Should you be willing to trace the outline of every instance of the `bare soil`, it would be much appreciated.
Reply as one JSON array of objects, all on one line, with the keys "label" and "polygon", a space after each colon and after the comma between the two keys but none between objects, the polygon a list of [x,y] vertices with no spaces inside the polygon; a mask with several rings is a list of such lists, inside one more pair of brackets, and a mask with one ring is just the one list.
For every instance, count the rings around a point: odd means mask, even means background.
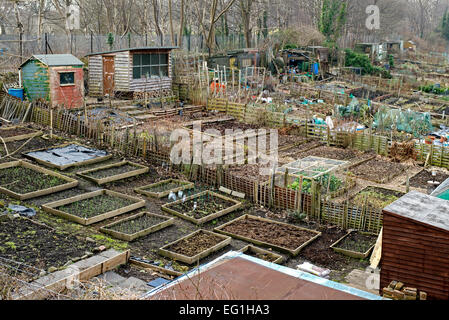
[{"label": "bare soil", "polygon": [[65,264],[68,260],[85,255],[85,251],[89,251],[94,248],[95,244],[86,241],[82,241],[70,234],[57,231],[43,224],[33,223],[30,219],[22,218],[17,218],[10,220],[10,219],[0,222],[0,257],[22,262],[35,267],[46,270],[51,266],[60,267]]},{"label": "bare soil", "polygon": [[226,135],[226,130],[240,130],[244,131],[250,129],[255,129],[253,130],[261,129],[260,126],[256,125],[247,124],[245,123],[233,120],[229,120],[225,121],[211,122],[201,124],[201,132],[205,132],[206,130],[211,129],[218,130],[222,136]]},{"label": "bare soil", "polygon": [[125,165],[114,167],[113,167],[87,173],[85,174],[88,176],[99,179],[113,176],[118,175],[124,173],[131,172],[139,169],[141,168],[130,164],[123,164]]},{"label": "bare soil", "polygon": [[247,255],[264,260],[269,262],[273,262],[273,261],[277,260],[278,257],[274,256],[275,255],[269,254],[257,253],[253,251],[250,249],[247,250],[243,253],[246,255]]},{"label": "bare soil", "polygon": [[378,183],[384,183],[388,182],[393,178],[397,176],[403,172],[406,168],[404,165],[378,159],[373,159],[366,162],[349,170],[359,178],[366,180],[372,181]]},{"label": "bare soil", "polygon": [[305,230],[301,230],[289,225],[281,225],[269,222],[258,220],[251,218],[236,221],[225,227],[222,230],[227,232],[248,238],[272,244],[281,247],[287,248],[292,250],[296,249],[316,235],[315,233]]},{"label": "bare soil", "polygon": [[410,179],[410,186],[412,187],[421,188],[425,189],[429,187],[428,181],[437,181],[441,183],[445,181],[445,180],[449,178],[449,175],[435,170],[436,176],[432,176],[432,171],[426,170],[424,170],[419,173]]},{"label": "bare soil", "polygon": [[373,236],[361,234],[357,232],[352,232],[339,243],[338,243],[336,247],[339,248],[356,252],[363,253],[364,253],[370,248],[374,245],[377,239],[375,236]]},{"label": "bare soil", "polygon": [[22,135],[29,134],[35,132],[31,129],[26,127],[19,127],[17,128],[5,130],[0,130],[0,136],[3,138],[7,138]]},{"label": "bare soil", "polygon": [[224,240],[218,236],[204,232],[200,232],[195,235],[186,239],[184,239],[166,248],[167,250],[190,257],[192,257],[218,244]]}]

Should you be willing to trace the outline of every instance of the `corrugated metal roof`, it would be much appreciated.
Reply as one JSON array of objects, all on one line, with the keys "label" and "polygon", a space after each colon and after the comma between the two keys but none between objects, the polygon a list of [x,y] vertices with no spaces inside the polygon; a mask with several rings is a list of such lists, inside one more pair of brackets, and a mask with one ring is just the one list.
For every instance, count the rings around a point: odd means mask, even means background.
[{"label": "corrugated metal roof", "polygon": [[415,221],[421,223],[449,231],[449,201],[441,199],[415,191],[411,191],[396,201],[384,208],[384,211],[404,217]]},{"label": "corrugated metal roof", "polygon": [[180,47],[172,46],[162,46],[158,47],[138,47],[132,48],[120,49],[108,51],[99,52],[87,54],[86,56],[98,55],[103,54],[115,53],[119,52],[128,51],[147,50],[152,50],[163,49],[170,50],[179,48]]},{"label": "corrugated metal roof", "polygon": [[36,59],[48,66],[82,66],[85,64],[84,63],[74,56],[70,54],[50,54],[46,55],[34,55],[25,61],[20,67],[20,68],[30,60],[32,59]]}]

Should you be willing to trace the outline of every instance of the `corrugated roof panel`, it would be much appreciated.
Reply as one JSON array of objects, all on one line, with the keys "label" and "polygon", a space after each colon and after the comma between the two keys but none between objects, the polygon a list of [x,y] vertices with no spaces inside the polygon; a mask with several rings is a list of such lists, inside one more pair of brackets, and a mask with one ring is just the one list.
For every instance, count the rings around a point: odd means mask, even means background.
[{"label": "corrugated roof panel", "polygon": [[85,64],[84,63],[74,56],[70,54],[49,54],[47,55],[34,55],[26,61],[19,67],[21,67],[31,59],[36,59],[48,66],[82,66]]}]

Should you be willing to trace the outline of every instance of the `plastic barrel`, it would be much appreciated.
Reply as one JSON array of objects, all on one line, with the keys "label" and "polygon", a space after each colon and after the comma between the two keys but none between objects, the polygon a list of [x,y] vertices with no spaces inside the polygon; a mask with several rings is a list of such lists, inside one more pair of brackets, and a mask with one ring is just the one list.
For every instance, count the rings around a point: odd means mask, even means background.
[{"label": "plastic barrel", "polygon": [[8,94],[11,94],[9,95],[14,96],[21,99],[23,102],[24,96],[24,92],[23,88],[11,88],[9,89],[8,90]]}]

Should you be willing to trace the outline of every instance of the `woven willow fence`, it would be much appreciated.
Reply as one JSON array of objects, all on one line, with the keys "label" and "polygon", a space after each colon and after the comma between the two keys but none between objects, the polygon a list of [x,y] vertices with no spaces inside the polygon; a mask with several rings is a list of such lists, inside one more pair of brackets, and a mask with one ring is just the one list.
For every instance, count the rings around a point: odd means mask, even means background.
[{"label": "woven willow fence", "polygon": [[[311,218],[321,222],[333,224],[346,228],[351,228],[376,233],[380,231],[382,224],[382,214],[381,210],[368,207],[358,207],[348,202],[338,203],[321,199],[320,195],[300,194],[294,190],[278,187],[271,187],[249,179],[235,176],[223,168],[209,168],[201,166],[197,167],[193,177],[192,172],[192,166],[188,166],[190,177],[214,186],[223,186],[230,189],[245,193],[248,199],[259,205],[297,212],[304,212]],[[154,164],[159,165],[163,163],[170,164],[170,149],[157,134],[139,134],[135,126],[124,130],[118,130],[111,126],[104,125],[101,121],[82,116],[78,116],[64,109],[51,109],[43,103],[34,103],[22,102],[4,93],[0,98],[0,114],[4,114],[5,108],[9,108],[10,119],[19,119],[23,121],[30,121],[41,125],[50,126],[54,129],[90,140],[100,147],[107,147],[112,148],[122,155],[128,157],[139,157]],[[363,151],[371,150],[383,155],[388,155],[391,142],[388,138],[366,133],[352,133],[330,131],[326,126],[309,124],[305,119],[294,118],[284,114],[267,111],[262,107],[257,107],[234,103],[229,103],[223,99],[208,99],[207,110],[216,110],[233,116],[242,121],[249,122],[260,121],[261,116],[266,125],[273,127],[281,127],[291,125],[297,125],[305,136],[317,138],[333,146],[351,147]],[[421,144],[417,143],[418,158],[426,160],[429,155],[429,164],[449,168],[449,148]],[[172,164],[173,168],[186,169]]]}]

